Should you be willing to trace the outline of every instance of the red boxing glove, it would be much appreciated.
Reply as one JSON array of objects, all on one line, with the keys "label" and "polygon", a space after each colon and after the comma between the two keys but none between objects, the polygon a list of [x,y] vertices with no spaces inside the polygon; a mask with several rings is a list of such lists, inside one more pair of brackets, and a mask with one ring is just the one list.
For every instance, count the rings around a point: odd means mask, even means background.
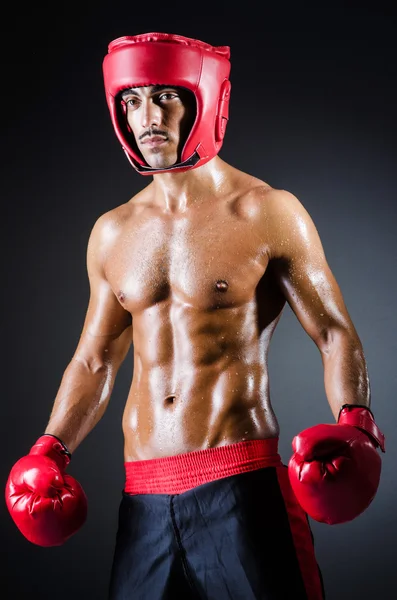
[{"label": "red boxing glove", "polygon": [[294,452],[289,462],[288,469],[291,485],[299,503],[308,515],[317,521],[330,524],[344,523],[357,517],[368,507],[377,492],[381,471],[381,459],[377,450],[378,446],[385,452],[384,437],[375,423],[372,413],[368,407],[348,404],[341,407],[337,424],[322,424],[306,429],[294,438],[292,445]]},{"label": "red boxing glove", "polygon": [[39,438],[28,454],[17,461],[10,473],[6,486],[5,497],[7,506],[13,520],[21,532],[30,542],[44,547],[61,545],[81,527],[86,520],[87,512],[87,499],[81,486],[75,479],[65,473],[65,468],[69,464],[71,456],[64,444],[56,437],[48,433]]}]

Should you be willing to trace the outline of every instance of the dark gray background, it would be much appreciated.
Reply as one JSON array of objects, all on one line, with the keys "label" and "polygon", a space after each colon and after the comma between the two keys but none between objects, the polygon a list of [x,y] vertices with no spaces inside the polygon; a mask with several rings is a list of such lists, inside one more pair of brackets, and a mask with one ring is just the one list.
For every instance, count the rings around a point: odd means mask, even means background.
[{"label": "dark gray background", "polygon": [[[319,231],[329,261],[364,346],[372,385],[372,408],[387,439],[387,453],[383,457],[383,475],[378,494],[367,511],[352,523],[332,527],[312,522],[318,561],[322,569],[329,600],[394,598],[396,585],[396,414],[396,213],[396,10],[384,2],[368,10],[348,3],[329,3],[320,9],[294,8],[282,2],[277,9],[265,3],[246,1],[230,9],[227,3],[116,3],[48,4],[48,8],[12,6],[2,20],[1,190],[3,239],[2,264],[2,396],[0,426],[2,445],[1,480],[4,485],[13,462],[26,453],[45,427],[62,374],[77,344],[88,300],[85,254],[89,232],[98,215],[124,202],[149,182],[131,169],[112,130],[103,92],[101,65],[109,41],[118,36],[153,31],[168,31],[202,39],[215,45],[232,46],[232,90],[230,120],[221,157],[233,165],[298,196],[311,215]],[[1,563],[1,599],[106,599],[123,477],[121,417],[131,377],[132,351],[120,370],[109,408],[100,423],[76,451],[69,470],[83,485],[89,498],[89,516],[85,527],[62,547],[44,550],[25,541],[1,503],[2,558]],[[273,339],[270,355],[271,396],[281,427],[280,450],[285,463],[290,458],[292,437],[304,427],[333,420],[325,395],[320,354],[287,306]]]}]

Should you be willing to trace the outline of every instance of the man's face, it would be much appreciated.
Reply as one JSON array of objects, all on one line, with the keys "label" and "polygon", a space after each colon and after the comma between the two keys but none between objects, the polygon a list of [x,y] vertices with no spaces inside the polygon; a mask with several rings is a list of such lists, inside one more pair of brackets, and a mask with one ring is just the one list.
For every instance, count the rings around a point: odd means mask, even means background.
[{"label": "man's face", "polygon": [[134,135],[138,148],[148,165],[154,168],[166,168],[180,161],[181,151],[194,122],[196,112],[194,95],[189,91],[183,88],[163,85],[153,85],[141,87],[131,88],[122,92],[122,99],[127,109],[127,121]]}]

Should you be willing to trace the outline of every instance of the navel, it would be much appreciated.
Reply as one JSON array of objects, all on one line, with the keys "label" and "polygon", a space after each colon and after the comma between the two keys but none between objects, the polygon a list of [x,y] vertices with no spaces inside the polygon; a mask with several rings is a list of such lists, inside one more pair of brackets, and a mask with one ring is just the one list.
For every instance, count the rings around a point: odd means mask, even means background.
[{"label": "navel", "polygon": [[226,292],[227,291],[229,286],[226,280],[217,280],[215,286],[217,290],[218,291],[222,292]]},{"label": "navel", "polygon": [[175,400],[176,396],[174,395],[169,395],[165,398],[164,402],[165,406],[169,406],[173,404]]}]

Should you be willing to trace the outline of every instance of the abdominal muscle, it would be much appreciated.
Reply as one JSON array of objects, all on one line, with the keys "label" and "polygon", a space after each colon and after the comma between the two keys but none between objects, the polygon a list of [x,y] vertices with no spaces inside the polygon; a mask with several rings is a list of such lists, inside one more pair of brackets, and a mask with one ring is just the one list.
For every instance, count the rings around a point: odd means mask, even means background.
[{"label": "abdominal muscle", "polygon": [[279,436],[279,429],[277,420],[270,404],[267,366],[265,361],[247,361],[245,356],[230,357],[226,349],[221,357],[215,362],[199,365],[190,363],[157,365],[149,368],[143,366],[139,354],[134,354],[134,376],[123,416],[124,448],[124,461],[144,460],[174,455],[256,439],[262,439]]}]

